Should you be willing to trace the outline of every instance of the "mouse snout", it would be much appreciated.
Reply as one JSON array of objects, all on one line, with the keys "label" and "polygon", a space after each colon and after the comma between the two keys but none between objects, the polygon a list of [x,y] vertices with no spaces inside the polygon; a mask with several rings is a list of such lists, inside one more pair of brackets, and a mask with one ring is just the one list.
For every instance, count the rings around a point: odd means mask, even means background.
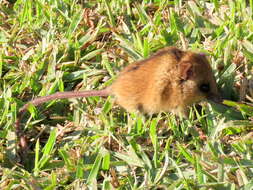
[{"label": "mouse snout", "polygon": [[211,93],[207,96],[207,100],[213,101],[213,102],[217,103],[221,103],[223,100],[221,96],[219,95],[221,94],[217,94]]}]

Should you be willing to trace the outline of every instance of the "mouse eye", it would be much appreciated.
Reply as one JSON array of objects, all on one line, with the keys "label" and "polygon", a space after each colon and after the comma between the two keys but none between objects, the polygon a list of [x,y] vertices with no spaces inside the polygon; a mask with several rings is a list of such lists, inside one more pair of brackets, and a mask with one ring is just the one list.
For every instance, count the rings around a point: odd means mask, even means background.
[{"label": "mouse eye", "polygon": [[210,90],[210,85],[208,84],[202,84],[202,86],[201,84],[199,88],[201,92],[208,93]]}]

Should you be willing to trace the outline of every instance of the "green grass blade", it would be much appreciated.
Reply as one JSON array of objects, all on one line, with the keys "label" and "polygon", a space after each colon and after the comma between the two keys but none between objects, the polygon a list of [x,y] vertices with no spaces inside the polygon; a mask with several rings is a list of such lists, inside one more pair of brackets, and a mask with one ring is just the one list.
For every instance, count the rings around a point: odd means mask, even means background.
[{"label": "green grass blade", "polygon": [[96,177],[97,177],[100,166],[103,158],[101,154],[98,154],[93,165],[88,177],[87,182],[87,184],[92,184],[95,180],[96,182]]}]

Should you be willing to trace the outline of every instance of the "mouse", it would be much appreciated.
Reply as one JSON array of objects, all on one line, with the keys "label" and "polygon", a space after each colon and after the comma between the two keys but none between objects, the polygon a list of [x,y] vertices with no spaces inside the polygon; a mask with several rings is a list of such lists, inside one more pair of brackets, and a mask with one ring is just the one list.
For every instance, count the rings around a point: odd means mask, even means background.
[{"label": "mouse", "polygon": [[[205,54],[182,50],[173,46],[171,47],[166,47],[159,50],[147,59],[141,60],[126,66],[118,75],[115,81],[108,87],[102,90],[80,91],[58,92],[54,94],[42,97],[39,97],[32,100],[19,109],[19,115],[16,124],[16,130],[21,134],[21,132],[19,123],[23,115],[31,104],[37,106],[50,100],[96,96],[106,97],[112,95],[115,99],[117,104],[129,112],[139,112],[147,114],[154,114],[160,112],[170,112],[178,116],[188,117],[190,108],[190,106],[203,100],[208,100],[217,101],[220,97],[213,71]],[[21,137],[19,142],[26,141],[21,135],[17,135]]]},{"label": "mouse", "polygon": [[128,66],[119,73],[118,77],[111,86],[110,89],[111,94],[115,96],[117,103],[128,111],[139,111],[145,113],[152,114],[160,112],[170,112],[184,117],[188,117],[190,106],[205,99],[216,101],[220,98],[215,78],[211,67],[205,54],[203,53],[196,53],[189,51],[184,51],[174,47],[167,47],[160,50],[148,59],[137,62]]}]

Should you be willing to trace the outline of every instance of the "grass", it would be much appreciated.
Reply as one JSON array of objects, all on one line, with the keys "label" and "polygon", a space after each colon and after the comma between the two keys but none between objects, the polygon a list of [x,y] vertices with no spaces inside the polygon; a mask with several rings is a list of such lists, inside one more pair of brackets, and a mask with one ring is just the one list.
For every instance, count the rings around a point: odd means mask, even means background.
[{"label": "grass", "polygon": [[[253,142],[252,138],[253,94],[252,64],[253,60],[253,1],[235,0],[186,1],[152,0],[139,1],[123,0],[92,0],[88,1],[66,0],[62,1],[28,0],[7,1],[0,0],[0,155],[0,189],[120,189],[202,189],[232,190],[237,189],[247,190],[253,188]],[[23,165],[19,165],[20,159],[17,154],[17,139],[14,126],[18,109],[32,98],[47,95],[59,91],[101,89],[110,85],[121,68],[132,62],[147,57],[158,49],[170,45],[204,52],[209,55],[222,96],[227,99],[224,103],[229,107],[207,104],[200,112],[193,108],[192,112],[198,116],[194,119],[184,120],[167,113],[161,113],[150,118],[126,112],[113,104],[113,98],[92,97],[83,100],[75,99],[49,102],[37,108],[30,108],[22,123],[29,141],[30,150],[27,157],[28,162]]]}]

